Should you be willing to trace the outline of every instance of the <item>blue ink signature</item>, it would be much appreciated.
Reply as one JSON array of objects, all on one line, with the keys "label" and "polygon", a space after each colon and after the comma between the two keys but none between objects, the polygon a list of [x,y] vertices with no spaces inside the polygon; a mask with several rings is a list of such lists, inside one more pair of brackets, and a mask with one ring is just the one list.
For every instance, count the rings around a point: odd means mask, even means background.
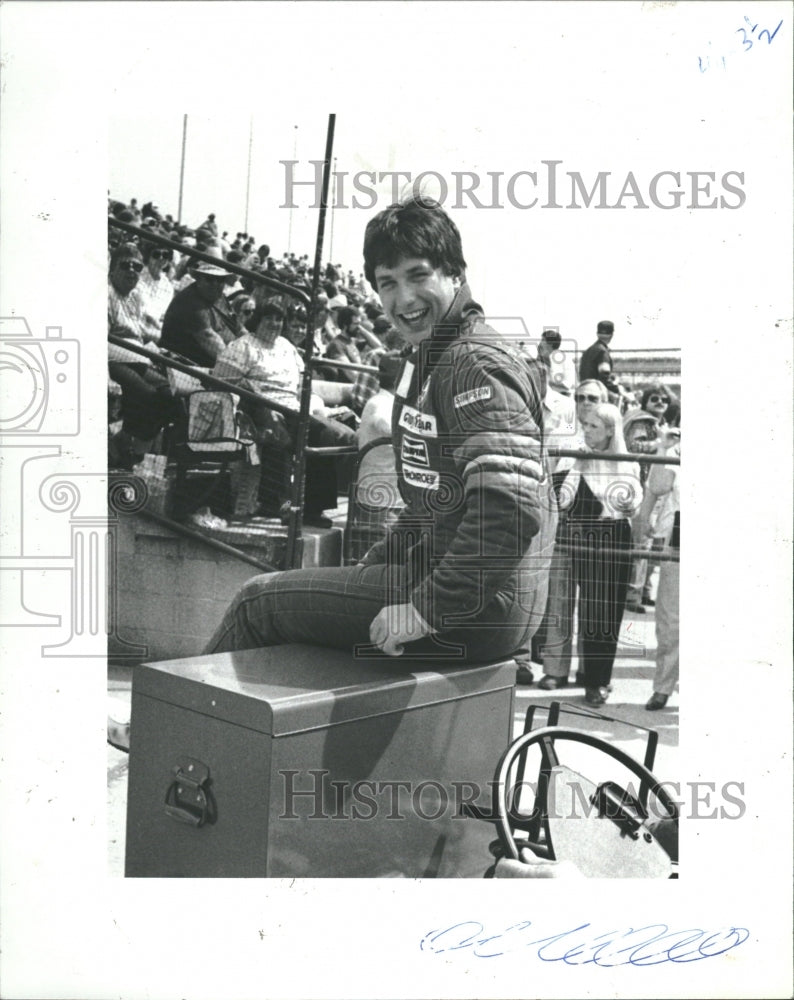
[{"label": "blue ink signature", "polygon": [[524,949],[534,949],[537,958],[545,962],[562,962],[568,965],[594,965],[610,968],[625,965],[641,967],[658,965],[667,962],[683,964],[722,955],[744,943],[749,938],[749,930],[742,927],[726,927],[711,932],[698,928],[673,931],[664,923],[652,924],[636,928],[615,929],[595,934],[591,923],[585,923],[562,932],[538,937],[531,920],[524,920],[496,933],[486,933],[483,925],[477,921],[464,921],[443,929],[428,932],[420,943],[420,951],[440,954],[469,949],[476,958],[493,958]]},{"label": "blue ink signature", "polygon": [[[753,23],[749,17],[745,16],[744,20],[747,27],[742,26],[736,29],[734,33],[743,35],[740,41],[743,52],[748,52],[753,48],[754,42],[761,42],[765,35],[767,45],[771,45],[783,23],[782,18],[774,30],[763,28],[756,34],[760,22]],[[698,56],[698,67],[702,74],[711,68],[711,60],[709,56]],[[722,55],[719,60],[723,69],[727,69],[726,56]]]}]

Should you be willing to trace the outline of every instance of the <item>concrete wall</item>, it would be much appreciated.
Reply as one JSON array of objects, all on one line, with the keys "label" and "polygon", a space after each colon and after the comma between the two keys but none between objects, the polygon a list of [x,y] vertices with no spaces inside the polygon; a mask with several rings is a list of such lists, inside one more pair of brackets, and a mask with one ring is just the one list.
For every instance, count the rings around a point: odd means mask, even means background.
[{"label": "concrete wall", "polygon": [[[118,517],[115,532],[115,565],[109,574],[111,616],[116,625],[109,640],[108,653],[110,661],[131,663],[185,657],[199,654],[217,626],[233,595],[245,581],[262,572],[255,566],[211,548],[202,542],[183,537],[137,513]],[[304,531],[304,565],[340,565],[341,533],[338,529],[324,531]],[[224,539],[259,559],[272,565],[283,566],[285,531],[276,531],[267,539],[260,537],[258,546],[250,545],[251,536]],[[146,649],[133,653],[123,643],[139,644]]]}]

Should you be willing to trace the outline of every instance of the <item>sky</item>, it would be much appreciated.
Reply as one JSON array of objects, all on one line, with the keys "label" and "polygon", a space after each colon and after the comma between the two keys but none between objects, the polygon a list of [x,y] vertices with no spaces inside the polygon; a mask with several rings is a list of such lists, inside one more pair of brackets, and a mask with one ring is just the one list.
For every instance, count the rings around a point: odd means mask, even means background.
[{"label": "sky", "polygon": [[[399,109],[387,116],[341,113],[336,118],[333,158],[338,177],[326,225],[324,257],[360,273],[365,222],[424,173],[420,188],[432,197],[446,194],[445,205],[461,231],[472,290],[489,315],[524,322],[531,337],[552,325],[583,347],[594,340],[597,321],[612,318],[616,329],[613,348],[680,348],[693,322],[692,308],[704,316],[692,279],[708,260],[735,248],[745,222],[746,199],[765,197],[748,175],[752,153],[738,160],[735,142],[727,140],[721,124],[681,117],[677,108],[660,119],[632,106],[618,128],[611,109],[581,96],[564,117],[550,106],[534,106],[523,121],[496,113],[482,119],[452,111],[437,119]],[[110,112],[108,150],[110,195],[123,200],[153,201],[163,213],[178,214],[183,122],[187,114],[182,220],[195,228],[213,211],[222,230],[249,232],[278,255],[287,250],[313,258],[319,214],[315,205],[315,165],[325,154],[327,115],[297,108],[277,113],[126,113],[121,107]],[[381,180],[358,176],[358,185],[374,189],[373,195],[354,189],[354,176],[373,170]],[[693,172],[713,174],[697,181],[703,191],[693,194]],[[473,185],[477,203],[457,187]],[[550,173],[555,173],[556,197],[549,197]],[[477,181],[457,179],[464,171],[476,174]],[[716,204],[715,210],[688,206]],[[599,140],[609,130],[610,142]]]}]

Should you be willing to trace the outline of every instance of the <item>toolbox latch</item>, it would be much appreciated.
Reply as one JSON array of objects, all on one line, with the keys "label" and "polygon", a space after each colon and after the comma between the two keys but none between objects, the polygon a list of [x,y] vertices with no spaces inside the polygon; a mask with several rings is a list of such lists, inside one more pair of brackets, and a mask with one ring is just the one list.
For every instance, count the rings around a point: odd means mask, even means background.
[{"label": "toolbox latch", "polygon": [[198,827],[213,823],[216,817],[215,803],[209,785],[211,784],[209,767],[196,759],[184,757],[173,768],[174,778],[165,795],[165,814],[174,820]]}]

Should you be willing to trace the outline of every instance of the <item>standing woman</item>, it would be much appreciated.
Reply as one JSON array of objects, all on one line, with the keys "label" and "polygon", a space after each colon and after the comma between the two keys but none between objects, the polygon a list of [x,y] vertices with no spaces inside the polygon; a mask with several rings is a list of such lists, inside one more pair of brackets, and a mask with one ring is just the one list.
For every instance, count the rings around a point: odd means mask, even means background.
[{"label": "standing woman", "polygon": [[597,457],[601,453],[626,453],[620,412],[613,404],[600,403],[581,416],[580,421],[586,447],[594,457],[561,460],[553,477],[564,516],[560,537],[571,551],[573,584],[579,586],[579,633],[585,680],[585,701],[592,706],[602,706],[607,698],[625,604],[630,569],[631,517],[641,505],[642,493],[637,464]]}]

